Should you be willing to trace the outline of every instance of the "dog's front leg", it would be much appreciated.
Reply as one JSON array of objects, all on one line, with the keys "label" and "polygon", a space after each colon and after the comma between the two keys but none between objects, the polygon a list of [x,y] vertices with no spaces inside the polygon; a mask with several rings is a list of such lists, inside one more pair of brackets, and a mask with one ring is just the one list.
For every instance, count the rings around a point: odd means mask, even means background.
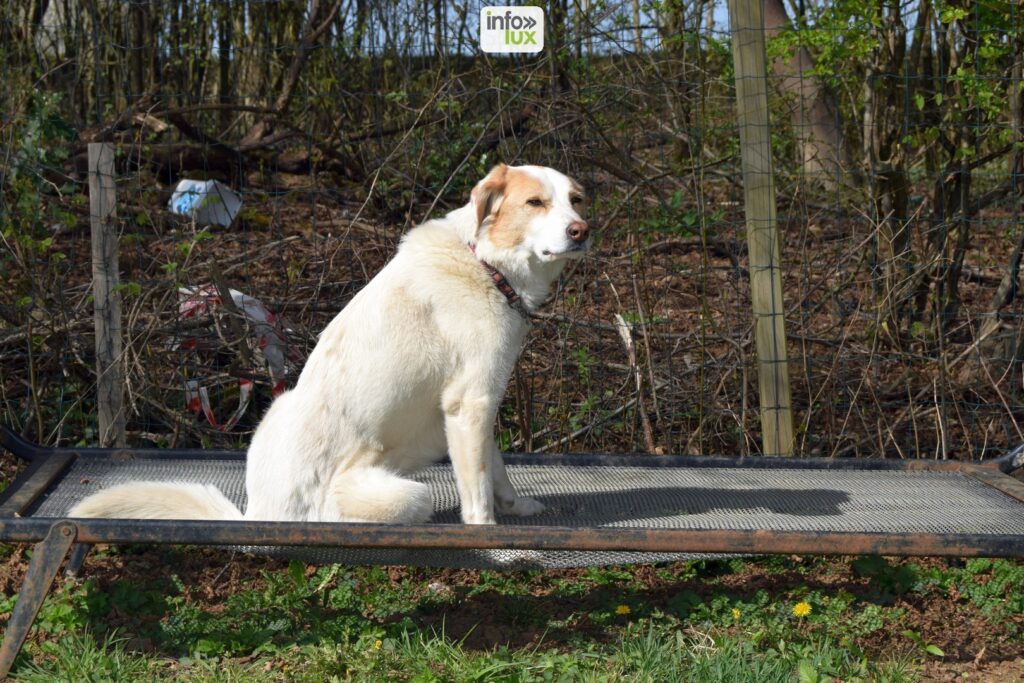
[{"label": "dog's front leg", "polygon": [[495,524],[491,452],[493,448],[492,425],[496,408],[490,400],[464,397],[456,398],[445,397],[444,406],[446,438],[460,496],[462,520],[467,524]]},{"label": "dog's front leg", "polygon": [[492,472],[494,487],[495,506],[499,512],[521,516],[528,516],[540,513],[545,509],[544,505],[535,499],[527,496],[521,496],[517,493],[509,479],[501,453],[492,438],[491,446],[492,454]]}]

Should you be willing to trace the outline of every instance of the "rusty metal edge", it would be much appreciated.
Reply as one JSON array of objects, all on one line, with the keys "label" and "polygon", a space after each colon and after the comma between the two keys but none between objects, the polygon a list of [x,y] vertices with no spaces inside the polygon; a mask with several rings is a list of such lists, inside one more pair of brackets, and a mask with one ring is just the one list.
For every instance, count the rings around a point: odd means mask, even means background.
[{"label": "rusty metal edge", "polygon": [[8,517],[21,515],[62,475],[77,457],[72,453],[61,451],[52,451],[51,453],[37,457],[31,460],[26,470],[17,477],[0,496],[0,517]]},{"label": "rusty metal edge", "polygon": [[[251,546],[306,546],[355,548],[446,549],[492,549],[783,554],[951,556],[1024,557],[1024,535],[884,533],[756,530],[613,528],[584,528],[502,525],[396,525],[281,522],[75,519],[78,543],[134,543]],[[41,539],[58,519],[23,518],[0,520],[0,541],[27,542]]]},{"label": "rusty metal edge", "polygon": [[1010,475],[985,469],[974,469],[972,470],[966,470],[965,474],[1023,503],[1024,503],[1024,482],[1019,481]]}]

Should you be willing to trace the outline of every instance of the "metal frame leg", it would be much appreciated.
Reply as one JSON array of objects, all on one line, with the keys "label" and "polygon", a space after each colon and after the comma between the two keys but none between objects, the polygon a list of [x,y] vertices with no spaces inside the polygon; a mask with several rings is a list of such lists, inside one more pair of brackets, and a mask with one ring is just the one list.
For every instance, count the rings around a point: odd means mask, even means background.
[{"label": "metal frame leg", "polygon": [[44,540],[36,545],[14,608],[4,634],[4,639],[0,649],[0,679],[6,678],[23,644],[59,569],[75,540],[77,528],[72,522],[59,522],[51,527]]},{"label": "metal frame leg", "polygon": [[64,576],[68,578],[76,578],[78,575],[88,554],[94,546],[89,543],[77,543],[76,541],[71,549],[64,572]]}]

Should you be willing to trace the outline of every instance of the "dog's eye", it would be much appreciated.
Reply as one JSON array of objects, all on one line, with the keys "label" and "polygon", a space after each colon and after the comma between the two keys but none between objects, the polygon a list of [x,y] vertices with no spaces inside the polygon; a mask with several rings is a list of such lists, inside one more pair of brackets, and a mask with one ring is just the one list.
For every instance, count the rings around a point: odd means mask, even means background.
[{"label": "dog's eye", "polygon": [[576,195],[572,196],[570,200],[572,205],[576,205],[582,203],[584,200],[582,196]]},{"label": "dog's eye", "polygon": [[544,205],[543,199],[535,198],[530,198],[526,203],[531,206],[540,207]]}]

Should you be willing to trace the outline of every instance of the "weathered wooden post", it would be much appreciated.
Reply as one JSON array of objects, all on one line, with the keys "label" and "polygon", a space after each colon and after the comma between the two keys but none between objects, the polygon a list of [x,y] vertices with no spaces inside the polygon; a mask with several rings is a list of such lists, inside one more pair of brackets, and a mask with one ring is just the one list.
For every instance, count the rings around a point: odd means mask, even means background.
[{"label": "weathered wooden post", "polygon": [[95,344],[97,373],[97,402],[99,425],[99,442],[101,447],[125,446],[124,376],[122,366],[122,331],[118,252],[118,229],[116,217],[116,193],[114,169],[114,147],[108,143],[89,143],[88,148],[88,160],[94,309]]},{"label": "weathered wooden post", "polygon": [[766,60],[762,0],[728,0],[735,75],[747,235],[756,349],[759,366],[759,389],[764,455],[792,455],[794,442],[782,290],[780,247],[776,224],[776,211],[768,107]]}]

